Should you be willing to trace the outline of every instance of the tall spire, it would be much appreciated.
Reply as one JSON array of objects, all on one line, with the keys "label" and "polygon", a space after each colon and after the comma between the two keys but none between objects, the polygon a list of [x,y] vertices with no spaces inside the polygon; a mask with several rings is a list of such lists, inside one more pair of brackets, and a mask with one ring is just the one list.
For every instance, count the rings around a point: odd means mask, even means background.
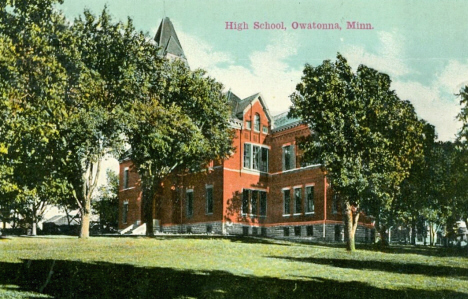
[{"label": "tall spire", "polygon": [[187,61],[183,50],[172,23],[168,17],[165,17],[161,22],[155,37],[155,41],[160,48],[160,55],[170,58],[178,58]]}]

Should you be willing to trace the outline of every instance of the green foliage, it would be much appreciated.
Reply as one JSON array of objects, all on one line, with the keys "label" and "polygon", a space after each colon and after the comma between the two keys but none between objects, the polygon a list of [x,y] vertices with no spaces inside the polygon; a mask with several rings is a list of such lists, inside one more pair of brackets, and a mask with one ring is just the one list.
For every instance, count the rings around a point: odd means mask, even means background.
[{"label": "green foliage", "polygon": [[62,119],[63,101],[66,73],[58,58],[59,50],[54,44],[64,29],[64,19],[54,12],[52,5],[55,1],[5,1],[0,6],[0,87],[0,167],[2,171],[0,196],[8,202],[6,205],[16,210],[28,210],[21,207],[30,207],[30,214],[23,216],[35,222],[46,202],[54,202],[58,195],[67,192],[62,180],[57,174],[54,145],[52,141],[59,136],[56,121]]},{"label": "green foliage", "polygon": [[[131,149],[130,156],[142,180],[143,198],[143,204],[148,205],[144,210],[152,211],[153,198],[160,192],[159,188],[163,179],[173,172],[184,172],[188,170],[198,170],[212,160],[225,158],[232,149],[232,131],[229,127],[229,113],[227,99],[222,93],[222,85],[214,80],[206,76],[203,70],[190,71],[184,63],[179,61],[170,62],[166,60],[163,64],[161,70],[150,77],[157,84],[152,84],[145,97],[141,97],[139,101],[132,102],[128,108],[129,113],[127,117],[128,125],[126,133]],[[153,215],[145,215],[145,221],[149,223],[148,233],[152,234],[151,224]]]},{"label": "green foliage", "polygon": [[47,201],[69,206],[72,199],[81,210],[82,222],[81,236],[87,238],[92,197],[95,192],[103,158],[108,155],[120,156],[127,137],[134,150],[133,157],[140,172],[148,171],[160,179],[175,169],[194,169],[211,159],[224,157],[231,148],[226,98],[221,94],[222,86],[199,70],[192,72],[183,64],[169,62],[158,56],[158,49],[142,32],[136,32],[130,19],[126,22],[113,22],[106,9],[97,17],[87,11],[71,24],[67,23],[63,15],[52,6],[59,1],[2,1],[0,9],[0,191],[6,207],[11,205],[6,198],[25,203]]},{"label": "green foliage", "polygon": [[293,104],[289,115],[302,118],[311,128],[313,134],[301,141],[300,145],[304,152],[304,159],[314,160],[318,158],[329,178],[334,192],[338,193],[344,205],[379,207],[374,210],[378,217],[381,210],[389,210],[393,199],[403,179],[408,176],[414,159],[422,155],[424,123],[418,119],[412,105],[407,101],[401,101],[390,87],[391,81],[388,76],[360,64],[355,75],[344,57],[338,54],[336,62],[326,61],[316,67],[306,64],[301,83],[297,85],[296,91],[291,97]]}]

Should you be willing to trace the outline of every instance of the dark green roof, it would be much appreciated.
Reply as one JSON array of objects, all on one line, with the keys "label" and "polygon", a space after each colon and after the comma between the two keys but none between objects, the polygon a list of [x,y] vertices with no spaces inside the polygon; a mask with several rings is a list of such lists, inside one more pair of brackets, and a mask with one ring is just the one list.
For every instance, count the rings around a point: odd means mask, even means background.
[{"label": "dark green roof", "polygon": [[273,131],[275,132],[284,130],[289,128],[294,127],[302,123],[302,120],[299,118],[289,118],[288,116],[288,112],[284,112],[282,113],[277,115],[273,117],[274,121],[274,127]]},{"label": "dark green roof", "polygon": [[181,58],[186,59],[185,55],[172,23],[168,17],[165,17],[161,22],[155,37],[155,40],[158,46],[161,47],[160,54],[164,56],[168,54],[171,54]]}]

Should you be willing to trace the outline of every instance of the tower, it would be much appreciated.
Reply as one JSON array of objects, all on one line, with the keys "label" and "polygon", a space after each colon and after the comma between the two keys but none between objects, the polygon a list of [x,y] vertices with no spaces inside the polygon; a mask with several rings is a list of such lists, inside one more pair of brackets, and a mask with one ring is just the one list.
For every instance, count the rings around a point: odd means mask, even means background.
[{"label": "tower", "polygon": [[187,59],[185,55],[172,23],[168,17],[165,17],[161,22],[155,37],[155,41],[160,48],[160,55],[172,60],[176,59],[180,59],[186,63],[187,63]]}]

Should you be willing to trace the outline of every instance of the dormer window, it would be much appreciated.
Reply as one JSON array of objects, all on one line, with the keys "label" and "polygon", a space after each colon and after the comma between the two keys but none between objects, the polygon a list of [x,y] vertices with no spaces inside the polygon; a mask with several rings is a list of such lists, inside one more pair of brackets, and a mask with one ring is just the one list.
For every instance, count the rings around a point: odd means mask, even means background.
[{"label": "dormer window", "polygon": [[254,129],[256,132],[260,132],[260,116],[259,114],[255,114],[254,121]]}]

